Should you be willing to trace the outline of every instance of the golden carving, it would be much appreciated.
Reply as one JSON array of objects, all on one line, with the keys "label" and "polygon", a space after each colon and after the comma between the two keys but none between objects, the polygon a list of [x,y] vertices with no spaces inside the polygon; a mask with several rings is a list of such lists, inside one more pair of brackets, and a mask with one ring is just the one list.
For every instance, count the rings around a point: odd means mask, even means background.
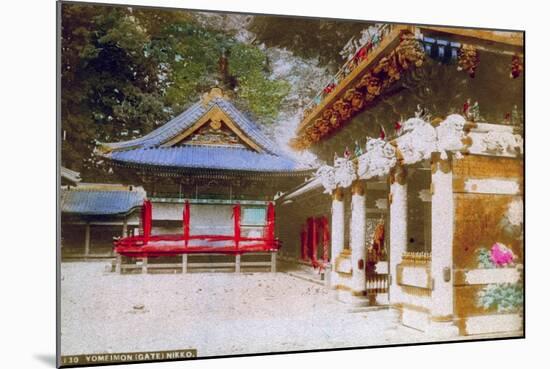
[{"label": "golden carving", "polygon": [[352,194],[362,196],[364,196],[365,192],[365,185],[363,181],[357,180],[352,183],[351,190]]},{"label": "golden carving", "polygon": [[433,153],[432,155],[431,166],[431,170],[432,174],[435,174],[437,170],[439,170],[444,173],[448,173],[452,170],[451,158],[445,159],[441,159],[441,157],[440,153]]},{"label": "golden carving", "polygon": [[334,190],[332,195],[334,200],[341,201],[343,201],[344,197],[344,193],[342,188],[340,187],[339,187]]},{"label": "golden carving", "polygon": [[435,118],[431,121],[431,125],[434,127],[438,127],[441,123],[442,121],[443,123],[444,119],[440,117],[437,117]]},{"label": "golden carving", "polygon": [[211,121],[210,126],[212,129],[216,131],[220,129],[222,125],[222,122],[220,120],[216,119],[215,119]]},{"label": "golden carving", "polygon": [[[386,56],[380,59],[355,85],[344,93],[343,100],[339,99],[330,106],[326,106],[321,112],[322,119],[330,123],[329,129],[324,129],[313,131],[307,129],[314,124],[302,126],[300,134],[289,143],[294,150],[303,150],[313,143],[317,142],[328,136],[350,120],[354,114],[358,113],[366,107],[367,103],[373,100],[393,83],[401,78],[403,72],[413,67],[420,67],[423,63],[425,56],[422,46],[412,33],[401,28],[395,35],[400,37],[398,45]],[[348,102],[349,106],[343,103]]]},{"label": "golden carving", "polygon": [[401,165],[396,165],[392,170],[390,176],[390,180],[392,184],[396,182],[401,185],[405,185],[407,182],[407,168]]},{"label": "golden carving", "polygon": [[168,140],[161,145],[164,147],[170,147],[177,144],[197,131],[201,127],[214,121],[223,121],[226,126],[251,148],[259,152],[265,151],[251,139],[242,132],[229,116],[218,107],[214,106],[197,121],[197,122],[187,129],[174,137]]},{"label": "golden carving", "polygon": [[457,69],[460,71],[463,70],[467,72],[470,77],[475,77],[476,70],[479,64],[479,54],[477,50],[474,46],[463,44],[459,51],[458,58],[458,65]]}]

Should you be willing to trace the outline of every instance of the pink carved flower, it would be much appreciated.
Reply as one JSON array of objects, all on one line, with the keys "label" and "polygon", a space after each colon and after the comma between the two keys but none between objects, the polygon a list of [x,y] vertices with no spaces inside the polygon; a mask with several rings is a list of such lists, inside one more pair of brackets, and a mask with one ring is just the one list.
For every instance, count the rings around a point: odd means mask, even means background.
[{"label": "pink carved flower", "polygon": [[490,258],[492,262],[495,266],[505,266],[513,263],[515,257],[512,251],[502,243],[496,242],[492,247],[490,253]]}]

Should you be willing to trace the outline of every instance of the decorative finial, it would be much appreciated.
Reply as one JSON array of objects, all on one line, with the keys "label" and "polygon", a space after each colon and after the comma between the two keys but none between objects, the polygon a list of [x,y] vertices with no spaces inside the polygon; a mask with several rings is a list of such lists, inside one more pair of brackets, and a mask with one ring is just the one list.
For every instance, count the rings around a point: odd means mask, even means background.
[{"label": "decorative finial", "polygon": [[202,99],[202,103],[205,107],[212,99],[217,98],[226,98],[224,94],[222,89],[218,87],[214,87],[208,92],[203,94]]}]

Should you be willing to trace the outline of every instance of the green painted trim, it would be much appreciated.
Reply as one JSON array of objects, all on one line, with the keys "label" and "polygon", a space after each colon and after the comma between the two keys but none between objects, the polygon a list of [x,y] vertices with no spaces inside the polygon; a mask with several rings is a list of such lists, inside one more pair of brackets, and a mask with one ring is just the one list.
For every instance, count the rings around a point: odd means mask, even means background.
[{"label": "green painted trim", "polygon": [[269,201],[253,200],[236,200],[214,199],[195,199],[173,198],[153,197],[149,197],[149,200],[154,203],[154,202],[161,203],[183,203],[187,200],[191,204],[217,204],[230,205],[234,204],[249,205],[267,205]]}]

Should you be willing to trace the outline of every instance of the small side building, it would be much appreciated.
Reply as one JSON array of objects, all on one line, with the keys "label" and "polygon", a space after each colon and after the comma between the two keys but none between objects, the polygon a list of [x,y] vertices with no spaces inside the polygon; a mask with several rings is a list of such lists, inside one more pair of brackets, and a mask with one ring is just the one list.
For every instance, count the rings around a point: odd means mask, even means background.
[{"label": "small side building", "polygon": [[75,186],[67,185],[61,187],[60,201],[61,213],[61,250],[62,260],[100,258],[109,258],[114,256],[113,249],[113,240],[118,237],[124,237],[137,231],[140,225],[140,209],[147,196],[143,187],[117,184],[79,183]]}]

